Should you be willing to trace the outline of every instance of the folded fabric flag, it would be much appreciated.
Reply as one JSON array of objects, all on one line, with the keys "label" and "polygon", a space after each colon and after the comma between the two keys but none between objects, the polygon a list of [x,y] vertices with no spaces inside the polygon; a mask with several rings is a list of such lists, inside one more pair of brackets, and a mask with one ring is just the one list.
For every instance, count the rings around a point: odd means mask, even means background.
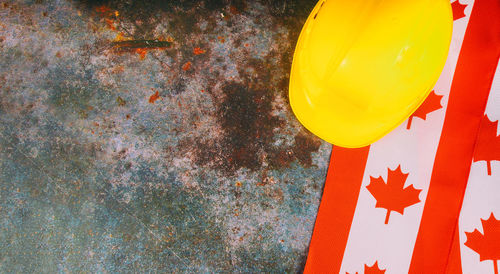
[{"label": "folded fabric flag", "polygon": [[448,59],[442,74],[430,95],[417,111],[402,125],[387,136],[369,147],[355,149],[333,148],[330,165],[305,268],[306,273],[499,273],[500,250],[500,130],[498,123],[500,116],[500,0],[460,0],[452,3],[454,18],[454,30]]}]

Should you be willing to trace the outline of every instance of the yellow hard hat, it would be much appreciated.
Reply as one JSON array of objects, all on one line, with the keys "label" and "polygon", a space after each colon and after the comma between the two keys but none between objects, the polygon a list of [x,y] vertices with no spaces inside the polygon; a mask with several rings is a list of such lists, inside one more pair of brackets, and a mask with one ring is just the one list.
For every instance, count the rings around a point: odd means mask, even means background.
[{"label": "yellow hard hat", "polygon": [[444,67],[451,39],[453,19],[450,0],[320,0],[309,16],[302,30],[295,49],[290,78],[289,96],[292,109],[299,121],[314,134],[327,141],[336,145],[351,148],[369,145],[385,135],[409,117],[427,97]]}]

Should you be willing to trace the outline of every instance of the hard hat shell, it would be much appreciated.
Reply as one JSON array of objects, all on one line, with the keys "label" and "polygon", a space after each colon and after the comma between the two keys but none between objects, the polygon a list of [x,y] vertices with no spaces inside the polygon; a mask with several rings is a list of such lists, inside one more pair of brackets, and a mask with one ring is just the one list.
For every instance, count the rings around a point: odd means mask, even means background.
[{"label": "hard hat shell", "polygon": [[320,0],[309,16],[300,34],[294,54],[290,77],[289,96],[291,107],[298,120],[309,130],[321,138],[335,145],[352,148],[369,145],[385,135],[409,117],[425,99],[436,82],[445,64],[451,40],[453,18],[449,0]]}]

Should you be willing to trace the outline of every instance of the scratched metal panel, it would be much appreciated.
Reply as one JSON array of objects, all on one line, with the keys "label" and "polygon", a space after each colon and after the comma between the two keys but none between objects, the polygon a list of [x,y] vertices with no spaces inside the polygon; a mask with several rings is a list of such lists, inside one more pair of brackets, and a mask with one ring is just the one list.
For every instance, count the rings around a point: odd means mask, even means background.
[{"label": "scratched metal panel", "polygon": [[117,1],[36,0],[32,1],[1,1],[0,9],[0,272],[297,272],[303,267],[324,180],[331,147],[310,134],[296,120],[290,110],[287,96],[290,65],[296,38],[315,1]]}]

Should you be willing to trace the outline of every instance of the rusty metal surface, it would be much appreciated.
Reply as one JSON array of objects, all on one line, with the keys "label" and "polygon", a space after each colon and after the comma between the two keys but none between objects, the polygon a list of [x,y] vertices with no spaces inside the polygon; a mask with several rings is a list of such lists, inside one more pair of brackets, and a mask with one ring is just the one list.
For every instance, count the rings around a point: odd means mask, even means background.
[{"label": "rusty metal surface", "polygon": [[2,1],[0,5],[0,252],[0,272],[296,272],[302,269],[322,189],[331,147],[310,134],[295,119],[288,104],[288,78],[294,44],[314,1],[117,1],[36,0],[32,1]]}]

